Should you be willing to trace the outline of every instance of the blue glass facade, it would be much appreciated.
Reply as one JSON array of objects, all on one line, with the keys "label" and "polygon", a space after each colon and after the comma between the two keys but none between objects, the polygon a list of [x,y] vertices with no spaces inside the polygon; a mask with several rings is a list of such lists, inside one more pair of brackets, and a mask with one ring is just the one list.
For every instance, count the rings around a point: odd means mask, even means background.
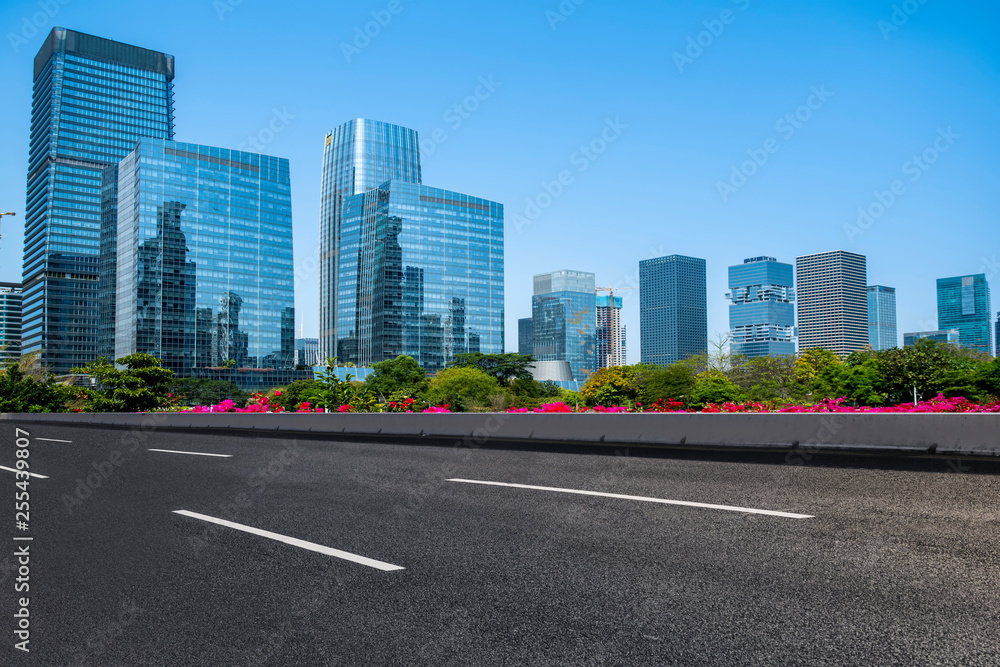
[{"label": "blue glass facade", "polygon": [[289,165],[286,159],[225,149],[153,139],[142,139],[134,151],[119,164],[117,230],[117,294],[114,357],[142,351],[159,357],[179,376],[242,378],[231,374],[242,372],[259,384],[277,386],[291,380],[294,357],[294,309],[292,232]]},{"label": "blue glass facade", "polygon": [[21,284],[0,282],[0,363],[20,358],[22,303],[22,293]]},{"label": "blue glass facade", "polygon": [[60,28],[53,29],[35,58],[26,206],[23,273],[24,295],[23,351],[42,351],[42,360],[58,374],[68,373],[71,367],[87,363],[97,357],[98,305],[109,298],[99,293],[98,285],[101,272],[98,262],[102,213],[102,190],[105,169],[128,155],[141,137],[172,138],[174,133],[173,98],[174,61],[172,56]]},{"label": "blue glass facade", "polygon": [[914,346],[918,340],[927,339],[941,343],[945,343],[957,346],[960,344],[960,334],[958,330],[949,330],[947,331],[932,331],[904,333],[904,347]]},{"label": "blue glass facade", "polygon": [[595,276],[591,273],[566,270],[562,270],[534,276],[534,293],[532,299],[533,353],[538,361],[568,361],[574,381],[583,381],[597,369],[596,352],[596,311]]},{"label": "blue glass facade", "polygon": [[896,306],[896,288],[881,286],[867,286],[869,343],[873,350],[885,350],[897,347],[898,342]]},{"label": "blue glass facade", "polygon": [[781,263],[772,257],[757,257],[744,260],[743,264],[730,266],[728,270],[728,284],[730,291],[726,296],[731,302],[729,309],[730,339],[731,353],[752,357],[791,355],[795,353],[795,338],[793,268],[791,264]]},{"label": "blue glass facade", "polygon": [[704,259],[675,255],[640,261],[640,354],[642,363],[667,365],[707,351],[707,306],[706,263]]},{"label": "blue glass facade", "polygon": [[533,340],[533,329],[532,318],[520,318],[518,321],[518,353],[524,355],[534,355]]},{"label": "blue glass facade", "polygon": [[392,124],[364,119],[356,119],[337,127],[326,136],[321,184],[320,225],[320,358],[342,357],[337,341],[344,326],[338,320],[339,313],[352,311],[341,309],[339,301],[343,289],[339,284],[340,277],[345,275],[339,264],[342,253],[342,215],[346,198],[373,190],[390,180],[419,184],[421,180],[419,141],[416,131]]},{"label": "blue glass facade", "polygon": [[469,352],[498,353],[504,352],[503,205],[487,200],[406,181],[390,180],[376,189],[348,197],[343,202],[338,242],[336,318],[338,362],[366,366],[404,354],[412,357],[431,373],[454,361],[456,355]]},{"label": "blue glass facade", "polygon": [[937,284],[938,323],[941,330],[956,329],[960,332],[960,347],[975,349],[989,355],[993,355],[993,331],[991,293],[985,274],[972,275],[938,279]]}]

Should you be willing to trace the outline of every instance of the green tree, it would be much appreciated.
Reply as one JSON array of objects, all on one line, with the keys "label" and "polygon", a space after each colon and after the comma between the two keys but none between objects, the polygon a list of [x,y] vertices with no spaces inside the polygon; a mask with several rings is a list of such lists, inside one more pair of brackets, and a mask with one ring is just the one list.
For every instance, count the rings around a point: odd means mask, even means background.
[{"label": "green tree", "polygon": [[678,362],[665,367],[650,365],[634,365],[638,386],[637,401],[649,406],[659,399],[672,399],[689,402],[691,393],[695,385],[696,373],[693,365],[685,362]]},{"label": "green tree", "polygon": [[367,389],[374,393],[388,398],[404,394],[408,397],[416,397],[423,394],[428,386],[426,370],[411,356],[401,355],[394,359],[375,363],[373,367],[373,372],[365,382]]},{"label": "green tree", "polygon": [[696,408],[700,408],[709,403],[721,404],[727,402],[737,402],[745,400],[745,396],[735,384],[728,379],[725,374],[717,370],[709,370],[697,375],[687,403]]},{"label": "green tree", "polygon": [[0,372],[0,413],[24,413],[61,412],[70,393],[62,385],[57,385],[50,379],[41,381],[28,375],[15,363]]},{"label": "green tree", "polygon": [[532,378],[528,367],[536,361],[535,357],[515,353],[495,354],[473,353],[456,354],[456,360],[449,366],[454,367],[469,367],[476,368],[495,378],[502,387],[510,384],[512,380]]},{"label": "green tree", "polygon": [[589,405],[600,405],[608,407],[627,404],[635,401],[640,389],[634,368],[630,366],[619,366],[601,369],[591,375],[581,388],[580,392]]},{"label": "green tree", "polygon": [[428,402],[433,405],[448,404],[454,412],[485,406],[489,403],[491,395],[495,394],[499,388],[496,378],[477,368],[469,367],[453,367],[442,370],[430,380],[427,396]]},{"label": "green tree", "polygon": [[794,355],[779,355],[750,358],[739,356],[733,358],[730,372],[726,375],[753,401],[789,400],[797,385],[796,371],[796,359]]},{"label": "green tree", "polygon": [[298,406],[307,400],[306,396],[316,389],[317,383],[316,379],[305,379],[294,381],[287,386],[281,389],[282,395],[276,397],[272,402],[280,406],[287,411],[293,411],[297,410]]},{"label": "green tree", "polygon": [[90,400],[85,410],[91,412],[139,412],[153,410],[166,405],[171,382],[174,375],[173,371],[162,367],[162,361],[154,356],[143,353],[135,353],[116,360],[117,365],[125,366],[124,370],[118,369],[104,357],[83,367],[72,368],[73,373],[89,375],[97,379],[100,389],[88,391]]}]

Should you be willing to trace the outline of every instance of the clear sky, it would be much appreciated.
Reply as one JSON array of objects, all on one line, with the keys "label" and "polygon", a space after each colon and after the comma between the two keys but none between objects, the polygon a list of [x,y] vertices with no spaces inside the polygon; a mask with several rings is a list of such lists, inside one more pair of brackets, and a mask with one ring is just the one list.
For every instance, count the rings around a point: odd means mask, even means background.
[{"label": "clear sky", "polygon": [[[726,266],[762,254],[792,263],[797,255],[840,249],[867,254],[870,283],[897,287],[899,332],[936,328],[935,278],[984,272],[1000,292],[997,163],[1000,152],[1000,9],[994,1],[896,0],[680,0],[624,3],[595,0],[510,0],[502,3],[414,0],[266,2],[262,0],[100,0],[5,0],[0,7],[0,156],[0,206],[19,215],[2,219],[0,280],[19,280],[33,57],[50,29],[56,25],[174,54],[177,140],[235,148],[255,136],[266,153],[290,158],[297,272],[296,307],[308,337],[318,329],[318,276],[315,270],[322,149],[326,131],[353,117],[373,118],[418,129],[424,146],[423,182],[502,202],[506,213],[506,347],[517,350],[517,318],[530,316],[531,275],[562,268],[593,271],[600,285],[635,286],[641,259],[676,253],[707,259],[710,336],[728,329]],[[639,361],[638,292],[624,291],[630,362]],[[860,206],[874,215],[858,224]]]}]

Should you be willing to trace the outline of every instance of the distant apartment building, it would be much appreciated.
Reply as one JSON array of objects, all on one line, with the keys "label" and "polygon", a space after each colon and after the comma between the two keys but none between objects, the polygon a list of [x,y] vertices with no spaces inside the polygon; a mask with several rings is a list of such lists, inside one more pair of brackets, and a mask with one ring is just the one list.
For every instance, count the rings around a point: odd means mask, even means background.
[{"label": "distant apartment building", "polygon": [[937,279],[938,326],[940,330],[957,329],[960,333],[960,347],[974,349],[989,355],[993,355],[993,337],[994,329],[991,317],[992,311],[991,297],[989,285],[984,274],[971,275]]},{"label": "distant apartment building", "polygon": [[596,302],[597,323],[596,330],[596,360],[598,369],[627,365],[626,330],[621,321],[623,301],[622,297],[614,297],[607,295],[597,297]]},{"label": "distant apartment building", "polygon": [[678,254],[640,261],[640,357],[642,363],[667,365],[707,351],[707,304],[706,261]]},{"label": "distant apartment building", "polygon": [[174,135],[174,56],[58,27],[51,30],[34,59],[32,103],[23,263],[23,320],[22,347],[24,352],[41,352],[41,362],[60,375],[96,359],[100,303],[109,303],[108,293],[99,294],[99,283],[110,278],[99,265],[104,174],[134,149],[138,140],[148,137],[170,140]]},{"label": "distant apartment building", "polygon": [[21,353],[22,287],[20,283],[14,283],[0,282],[0,363],[18,359]]},{"label": "distant apartment building", "polygon": [[294,378],[294,303],[291,202],[288,159],[213,147],[146,138],[119,164],[116,257],[115,358],[138,352],[153,354],[180,377],[214,377],[212,370],[231,367],[270,376],[272,387]]},{"label": "distant apartment building", "polygon": [[569,270],[560,270],[534,276],[534,289],[532,304],[533,353],[538,361],[568,361],[574,381],[583,381],[596,370],[596,285],[594,273]]},{"label": "distant apartment building", "polygon": [[875,350],[884,350],[898,347],[897,319],[896,310],[896,291],[894,287],[876,286],[867,286],[868,313],[869,345]]},{"label": "distant apartment building", "polygon": [[726,296],[729,301],[730,347],[732,353],[752,357],[791,355],[795,353],[795,293],[793,287],[793,268],[791,264],[777,262],[777,258],[762,256],[743,260],[742,264],[730,266],[728,271],[729,291]]},{"label": "distant apartment building", "polygon": [[533,329],[532,318],[520,318],[518,321],[518,353],[524,355],[534,355],[533,338]]},{"label": "distant apartment building", "polygon": [[941,343],[944,343],[960,347],[960,332],[956,329],[952,330],[928,331],[904,333],[904,347],[914,346],[918,340],[926,339]]},{"label": "distant apartment building", "polygon": [[796,281],[798,340],[800,350],[823,348],[833,351],[842,356],[864,349],[869,342],[866,256],[842,250],[796,257]]}]

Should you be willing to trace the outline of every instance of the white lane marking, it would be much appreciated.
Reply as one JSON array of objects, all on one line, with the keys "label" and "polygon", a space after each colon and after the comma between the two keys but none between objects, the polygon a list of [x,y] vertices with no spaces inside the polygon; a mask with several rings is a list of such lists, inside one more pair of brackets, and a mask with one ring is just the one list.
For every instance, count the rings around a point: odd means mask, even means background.
[{"label": "white lane marking", "polygon": [[63,443],[67,443],[72,444],[72,441],[55,439],[36,437],[35,440],[41,441],[45,441]]},{"label": "white lane marking", "polygon": [[182,515],[257,535],[309,550],[350,561],[384,571],[392,571],[406,569],[402,567],[313,543],[217,518],[184,510],[179,510],[172,512]]},{"label": "white lane marking", "polygon": [[[17,469],[4,466],[0,466],[0,470],[4,470],[16,473],[19,471]],[[29,472],[28,474],[32,477],[43,479],[48,479],[48,477],[43,475],[38,474]]]},{"label": "white lane marking", "polygon": [[445,481],[526,489],[550,491],[574,494],[605,497],[701,508],[723,510],[799,519],[814,518],[814,516],[801,514],[741,507],[645,497],[550,487],[536,486],[520,484],[460,479],[448,479]]},{"label": "white lane marking", "polygon": [[233,455],[228,455],[209,453],[205,453],[185,451],[172,450],[158,449],[148,449],[148,451],[156,452],[169,453],[182,454],[195,455],[215,457],[220,457],[229,458]]}]

